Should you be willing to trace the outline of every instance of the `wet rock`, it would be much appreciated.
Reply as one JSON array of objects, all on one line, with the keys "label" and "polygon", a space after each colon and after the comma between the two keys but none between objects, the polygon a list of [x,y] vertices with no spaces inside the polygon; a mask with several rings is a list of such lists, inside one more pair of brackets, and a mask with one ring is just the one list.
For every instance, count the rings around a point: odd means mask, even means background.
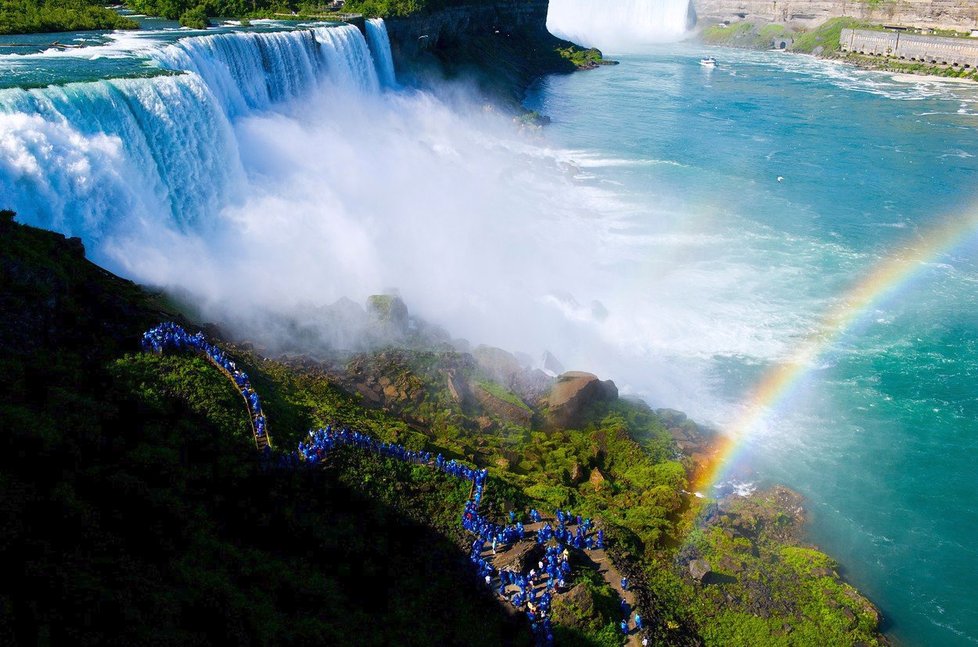
[{"label": "wet rock", "polygon": [[472,353],[480,369],[493,381],[503,385],[528,402],[535,402],[548,392],[553,382],[552,378],[541,370],[528,367],[529,357],[522,364],[517,356],[502,349],[490,346],[480,345]]},{"label": "wet rock", "polygon": [[514,402],[508,401],[496,396],[480,384],[476,383],[471,385],[471,390],[475,399],[484,410],[491,416],[523,426],[529,426],[532,420],[533,413],[526,405],[522,406]]},{"label": "wet rock", "polygon": [[546,401],[549,408],[548,420],[558,427],[576,427],[582,425],[593,408],[597,405],[610,403],[618,398],[618,389],[612,380],[601,381],[592,373],[574,371],[561,374],[547,396]]},{"label": "wet rock", "polygon": [[445,371],[447,388],[453,400],[460,405],[465,405],[471,398],[471,393],[465,380],[458,377],[454,371]]},{"label": "wet rock", "polygon": [[542,358],[544,370],[553,373],[555,376],[564,373],[566,370],[559,360],[554,355],[548,351],[545,351]]},{"label": "wet rock", "polygon": [[585,477],[585,473],[583,468],[580,463],[575,461],[571,467],[569,471],[569,478],[571,483],[575,485],[583,481]]},{"label": "wet rock", "polygon": [[600,488],[606,481],[605,477],[597,467],[592,469],[589,479],[589,482],[596,488]]},{"label": "wet rock", "polygon": [[690,562],[689,565],[689,571],[694,580],[701,583],[708,574],[712,572],[710,564],[706,560],[698,559]]},{"label": "wet rock", "polygon": [[555,623],[564,627],[572,627],[580,629],[587,629],[598,624],[600,616],[595,604],[592,592],[584,583],[580,583],[565,593],[555,596],[552,611],[552,618]]},{"label": "wet rock", "polygon": [[518,573],[525,573],[534,568],[544,552],[542,546],[531,540],[526,540],[516,544],[505,552],[498,552],[493,561],[495,567],[499,570],[507,570]]},{"label": "wet rock", "polygon": [[399,296],[387,294],[380,295],[371,295],[367,300],[367,311],[373,318],[379,322],[390,324],[397,328],[402,328],[406,327],[409,319],[408,309],[404,302]]}]

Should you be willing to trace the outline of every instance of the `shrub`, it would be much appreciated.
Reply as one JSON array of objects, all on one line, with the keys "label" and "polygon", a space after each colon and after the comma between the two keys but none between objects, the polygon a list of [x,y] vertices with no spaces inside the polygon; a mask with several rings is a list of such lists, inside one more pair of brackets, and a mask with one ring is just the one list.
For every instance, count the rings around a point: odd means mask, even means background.
[{"label": "shrub", "polygon": [[205,29],[211,25],[207,15],[206,10],[202,4],[186,11],[180,16],[179,22],[183,26],[196,29]]}]

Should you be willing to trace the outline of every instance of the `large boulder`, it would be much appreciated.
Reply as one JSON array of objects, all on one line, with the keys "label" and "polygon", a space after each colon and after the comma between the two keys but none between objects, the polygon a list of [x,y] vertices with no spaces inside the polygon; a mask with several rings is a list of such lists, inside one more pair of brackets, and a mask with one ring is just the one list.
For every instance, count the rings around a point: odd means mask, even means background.
[{"label": "large boulder", "polygon": [[407,306],[399,296],[390,294],[380,294],[368,296],[367,305],[367,312],[379,323],[389,325],[397,329],[405,330],[409,321],[409,314]]},{"label": "large boulder", "polygon": [[503,385],[527,402],[535,402],[544,396],[551,387],[553,379],[542,370],[530,368],[530,358],[525,357],[522,363],[517,355],[496,347],[481,345],[471,352],[481,370],[493,381]]},{"label": "large boulder", "polygon": [[587,415],[598,405],[614,402],[618,397],[617,387],[612,380],[601,381],[594,374],[576,371],[572,371],[561,374],[547,396],[546,403],[549,410],[548,418],[551,423],[559,427],[580,427],[586,420]]},{"label": "large boulder", "polygon": [[476,401],[489,416],[526,427],[530,426],[533,416],[533,411],[516,395],[503,387],[487,383],[473,382],[470,390]]},{"label": "large boulder", "polygon": [[700,559],[690,561],[689,566],[689,570],[691,575],[695,581],[702,583],[704,579],[711,573],[712,569],[710,565],[706,560]]},{"label": "large boulder", "polygon": [[527,573],[531,569],[536,567],[538,561],[543,557],[544,549],[536,541],[525,540],[517,543],[508,550],[497,554],[492,563],[499,571],[506,570],[516,573]]}]

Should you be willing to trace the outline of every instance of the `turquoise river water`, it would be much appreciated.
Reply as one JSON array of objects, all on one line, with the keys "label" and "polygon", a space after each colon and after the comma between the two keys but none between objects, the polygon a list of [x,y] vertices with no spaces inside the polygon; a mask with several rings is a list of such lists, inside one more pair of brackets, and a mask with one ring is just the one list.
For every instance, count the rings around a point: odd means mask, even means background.
[{"label": "turquoise river water", "polygon": [[[653,273],[622,280],[639,282],[681,329],[669,360],[696,377],[697,385],[671,401],[722,426],[733,423],[763,371],[787,357],[820,323],[820,318],[878,265],[902,250],[927,243],[931,231],[947,220],[971,218],[978,207],[978,87],[873,73],[806,57],[771,52],[709,51],[675,44],[620,58],[621,65],[574,76],[545,79],[534,91],[529,105],[553,117],[547,139],[572,153],[586,181],[613,186],[640,235],[665,238]],[[978,643],[978,601],[972,580],[978,566],[978,475],[975,458],[978,447],[978,239],[970,229],[947,252],[925,257],[903,282],[857,317],[854,325],[831,344],[790,398],[774,407],[741,456],[741,477],[756,483],[783,482],[805,494],[811,511],[811,538],[843,563],[848,578],[882,607],[887,632],[900,645],[964,645]],[[708,53],[722,61],[714,70],[697,64]]]}]

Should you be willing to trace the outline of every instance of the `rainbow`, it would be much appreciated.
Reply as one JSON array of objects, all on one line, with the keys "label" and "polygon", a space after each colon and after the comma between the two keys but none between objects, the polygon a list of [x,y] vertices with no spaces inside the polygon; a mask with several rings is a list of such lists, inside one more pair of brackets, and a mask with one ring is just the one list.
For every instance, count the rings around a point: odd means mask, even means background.
[{"label": "rainbow", "polygon": [[949,218],[918,240],[910,241],[884,261],[880,263],[863,279],[853,286],[845,296],[823,318],[818,332],[807,337],[788,359],[772,368],[758,383],[747,402],[743,415],[724,433],[707,460],[703,461],[692,481],[694,492],[705,493],[726,478],[728,472],[749,444],[750,439],[760,427],[760,423],[790,397],[815,365],[815,360],[833,346],[838,339],[860,321],[872,308],[904,287],[932,261],[962,244],[978,232],[978,205],[966,215]]}]

